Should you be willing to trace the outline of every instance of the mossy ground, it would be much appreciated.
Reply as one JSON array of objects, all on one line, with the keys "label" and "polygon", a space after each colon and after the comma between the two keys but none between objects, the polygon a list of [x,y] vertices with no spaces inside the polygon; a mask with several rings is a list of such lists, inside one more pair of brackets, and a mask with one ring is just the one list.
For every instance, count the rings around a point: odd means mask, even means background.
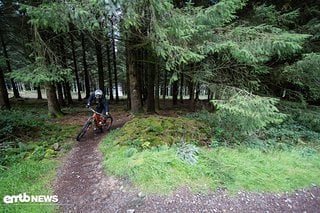
[{"label": "mossy ground", "polygon": [[211,128],[200,122],[186,118],[182,117],[172,118],[174,117],[153,116],[148,117],[136,118],[126,123],[122,129],[118,132],[117,137],[117,141],[121,144],[125,144],[133,146],[142,148],[146,148],[164,145],[171,145],[182,140],[189,142],[205,143],[209,141]]}]

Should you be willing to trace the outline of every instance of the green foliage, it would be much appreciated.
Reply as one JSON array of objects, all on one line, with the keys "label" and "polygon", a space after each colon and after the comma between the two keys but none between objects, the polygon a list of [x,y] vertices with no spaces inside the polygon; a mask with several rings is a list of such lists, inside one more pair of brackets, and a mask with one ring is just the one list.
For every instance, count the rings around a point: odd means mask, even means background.
[{"label": "green foliage", "polygon": [[126,145],[133,146],[140,149],[146,149],[163,145],[170,145],[174,144],[178,142],[178,138],[185,138],[185,140],[189,142],[192,141],[205,142],[209,136],[210,128],[202,123],[196,121],[181,117],[177,118],[155,116],[151,116],[147,118],[137,118],[130,121],[125,124],[123,128],[117,133],[118,136],[117,141],[122,145]]},{"label": "green foliage", "polygon": [[39,107],[42,104],[37,103],[37,108],[34,108],[34,104],[31,104],[25,103],[15,110],[7,111],[0,111],[0,155],[0,164],[4,169],[25,159],[41,160],[44,158],[49,158],[53,157],[58,153],[52,149],[52,145],[55,143],[63,144],[70,135],[75,135],[75,131],[77,131],[79,127],[54,124],[48,122],[48,118],[44,112],[44,110]]},{"label": "green foliage", "polygon": [[233,96],[227,101],[215,100],[212,101],[213,104],[217,105],[218,108],[217,115],[219,126],[226,131],[233,132],[233,133],[237,132],[241,134],[246,133],[251,133],[258,130],[266,127],[271,124],[281,123],[285,117],[285,115],[279,112],[275,105],[279,102],[274,98],[262,97],[250,94],[238,94]]},{"label": "green foliage", "polygon": [[31,83],[37,85],[50,82],[61,82],[65,80],[66,79],[70,79],[72,75],[72,72],[70,68],[64,68],[59,65],[53,64],[49,64],[49,65],[45,63],[44,58],[40,57],[39,56],[34,64],[32,64],[28,65],[20,69],[16,70],[15,70],[11,73],[10,74],[10,78],[11,77],[18,81],[23,82]]},{"label": "green foliage", "polygon": [[25,10],[30,17],[30,23],[34,26],[39,29],[44,29],[49,28],[53,30],[55,32],[65,32],[69,31],[69,27],[70,19],[68,15],[68,7],[67,7],[59,2],[52,2],[48,3],[43,3],[36,7],[24,5],[20,9]]},{"label": "green foliage", "polygon": [[29,112],[21,111],[11,111],[3,110],[1,111],[0,112],[0,142],[4,142],[6,140],[11,140],[16,138],[17,137],[29,137],[34,136],[35,132],[39,131],[44,124],[43,120],[38,119],[33,115]]},{"label": "green foliage", "polygon": [[[244,1],[240,0],[234,0],[232,1],[221,1],[217,4],[211,7],[205,9],[189,6],[185,8],[172,10],[164,21],[161,16],[155,16],[153,24],[154,27],[151,35],[153,47],[158,55],[165,59],[166,63],[166,69],[173,69],[182,64],[187,64],[191,62],[198,62],[204,59],[205,55],[201,50],[202,48],[207,46],[207,40],[212,40],[212,36],[211,32],[215,28],[223,26],[230,22],[235,17],[234,12],[244,6]],[[154,7],[156,11],[158,7]]]},{"label": "green foliage", "polygon": [[275,26],[284,27],[292,25],[295,25],[300,14],[299,13],[299,9],[284,13],[280,11],[276,10],[275,5],[271,5],[267,6],[266,4],[261,4],[263,5],[255,6],[254,11],[255,15],[254,13],[253,21],[261,24],[262,23],[269,24]]},{"label": "green foliage", "polygon": [[0,56],[0,67],[4,66],[5,64],[5,58],[2,56]]},{"label": "green foliage", "polygon": [[316,53],[311,53],[309,54],[305,54],[303,58],[299,61],[289,66],[287,66],[282,74],[284,76],[291,82],[302,87],[303,88],[308,88],[308,91],[312,99],[316,100],[320,98],[320,86],[319,88],[320,82],[320,54]]},{"label": "green foliage", "polygon": [[198,155],[199,149],[193,144],[189,144],[183,141],[181,141],[181,142],[177,144],[177,154],[180,158],[188,163],[192,164],[196,164],[198,159]]},{"label": "green foliage", "polygon": [[118,176],[129,178],[140,190],[153,193],[169,193],[180,187],[187,186],[192,190],[205,192],[210,190],[214,190],[220,187],[224,187],[233,192],[241,190],[274,192],[293,191],[302,187],[307,187],[313,184],[320,184],[318,176],[320,171],[319,153],[312,149],[287,150],[266,152],[256,149],[244,148],[234,149],[223,147],[218,147],[214,149],[200,148],[198,150],[197,164],[193,164],[185,163],[176,153],[177,151],[174,146],[169,148],[140,150],[134,149],[130,146],[121,146],[116,142],[118,137],[118,132],[109,134],[104,140],[100,147],[104,157],[104,166],[108,173]]},{"label": "green foliage", "polygon": [[281,125],[273,127],[265,131],[266,137],[269,138],[273,139],[279,142],[283,142],[289,144],[298,144],[302,145],[307,142],[311,142],[320,144],[320,133],[310,130],[306,127],[301,125],[295,124],[283,124],[285,125]]}]

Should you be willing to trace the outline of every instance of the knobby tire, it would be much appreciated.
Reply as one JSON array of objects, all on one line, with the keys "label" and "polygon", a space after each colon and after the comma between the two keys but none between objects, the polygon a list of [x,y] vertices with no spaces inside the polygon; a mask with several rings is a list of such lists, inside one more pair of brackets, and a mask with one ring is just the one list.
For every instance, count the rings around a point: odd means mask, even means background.
[{"label": "knobby tire", "polygon": [[79,133],[76,139],[77,141],[81,141],[80,140],[85,134],[89,128],[91,126],[92,122],[91,120],[88,120],[83,127]]}]

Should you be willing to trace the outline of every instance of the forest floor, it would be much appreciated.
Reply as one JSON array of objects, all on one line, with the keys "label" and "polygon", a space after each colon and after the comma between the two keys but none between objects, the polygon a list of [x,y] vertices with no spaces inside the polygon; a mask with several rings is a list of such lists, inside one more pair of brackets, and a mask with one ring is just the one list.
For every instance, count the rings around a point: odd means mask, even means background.
[{"label": "forest floor", "polygon": [[[208,193],[193,193],[187,187],[179,189],[169,195],[145,194],[132,186],[128,180],[106,175],[102,163],[102,156],[99,150],[99,145],[102,139],[107,133],[94,134],[90,132],[78,143],[76,143],[74,147],[64,159],[63,164],[59,170],[58,175],[54,184],[55,195],[59,195],[59,212],[169,212],[319,212],[320,206],[320,187],[315,187],[298,190],[292,193],[257,193],[242,191],[232,195],[228,193],[226,189],[221,189]],[[118,112],[113,114],[115,119],[113,128],[121,127],[126,121],[131,119],[130,114]],[[81,115],[76,119],[66,116],[62,122],[77,123],[75,122],[83,123],[88,118],[84,115]]]}]

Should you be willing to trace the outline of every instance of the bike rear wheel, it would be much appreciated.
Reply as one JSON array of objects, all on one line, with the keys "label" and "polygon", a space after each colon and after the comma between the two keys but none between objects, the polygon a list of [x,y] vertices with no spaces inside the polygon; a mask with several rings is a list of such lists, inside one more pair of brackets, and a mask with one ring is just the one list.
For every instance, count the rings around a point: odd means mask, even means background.
[{"label": "bike rear wheel", "polygon": [[77,135],[76,139],[79,143],[80,140],[85,134],[92,124],[91,118],[90,120],[88,120],[82,128],[78,135]]}]

